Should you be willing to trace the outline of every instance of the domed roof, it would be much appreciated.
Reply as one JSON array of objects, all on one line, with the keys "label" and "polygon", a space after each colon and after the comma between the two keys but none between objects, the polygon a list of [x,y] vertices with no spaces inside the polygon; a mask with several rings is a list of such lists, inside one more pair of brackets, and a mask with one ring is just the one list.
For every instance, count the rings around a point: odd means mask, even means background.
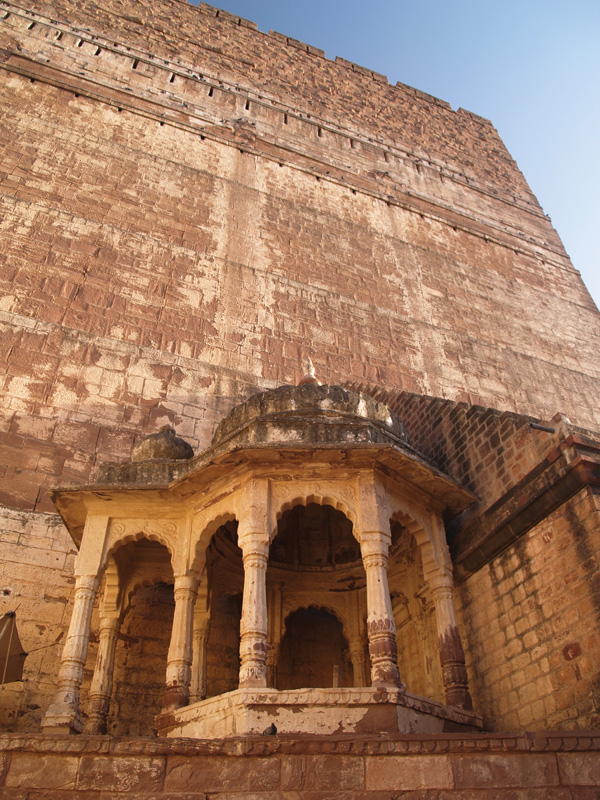
[{"label": "domed roof", "polygon": [[186,441],[176,435],[173,427],[167,425],[160,428],[158,432],[147,436],[143,438],[132,447],[131,462],[137,462],[162,459],[176,460],[189,459],[193,456],[193,449]]},{"label": "domed roof", "polygon": [[288,385],[254,395],[231,411],[218,425],[213,438],[212,446],[247,444],[307,444],[398,443],[409,444],[406,431],[400,419],[386,406],[364,393],[351,391],[340,386],[329,386],[311,382],[298,386]]}]

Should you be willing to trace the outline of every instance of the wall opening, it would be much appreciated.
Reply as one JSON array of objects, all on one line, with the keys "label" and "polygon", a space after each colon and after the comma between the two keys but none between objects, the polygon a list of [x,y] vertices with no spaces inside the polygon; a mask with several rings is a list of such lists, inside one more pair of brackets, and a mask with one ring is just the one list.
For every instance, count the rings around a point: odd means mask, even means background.
[{"label": "wall opening", "polygon": [[444,694],[437,642],[437,629],[432,595],[424,577],[420,550],[414,538],[406,528],[397,521],[391,521],[392,540],[388,560],[388,579],[396,630],[396,637],[400,675],[410,691],[421,696],[428,697],[444,702]]},{"label": "wall opening", "polygon": [[327,504],[309,503],[305,505],[299,504],[283,513],[270,548],[267,581],[269,624],[267,660],[267,684],[280,689],[367,685],[369,672],[366,630],[366,578],[358,542],[354,536],[352,523],[342,512]]},{"label": "wall opening", "polygon": [[285,633],[281,641],[278,674],[278,686],[279,690],[338,686],[345,687],[353,686],[353,674],[349,656],[348,643],[344,635],[342,624],[335,615],[322,608],[309,607],[296,610],[289,615],[285,622]]},{"label": "wall opening", "polygon": [[210,601],[210,618],[207,642],[206,671],[206,697],[211,697],[237,689],[239,681],[240,655],[240,627],[244,577],[242,552],[237,543],[237,521],[230,521],[219,528],[213,536],[207,551],[207,576]]},{"label": "wall opening", "polygon": [[161,582],[148,586],[142,586],[134,591],[122,621],[116,649],[113,688],[107,730],[110,734],[119,735],[146,736],[151,735],[154,729],[154,717],[160,713],[165,689],[165,678],[168,649],[171,635],[174,611],[173,585]]}]

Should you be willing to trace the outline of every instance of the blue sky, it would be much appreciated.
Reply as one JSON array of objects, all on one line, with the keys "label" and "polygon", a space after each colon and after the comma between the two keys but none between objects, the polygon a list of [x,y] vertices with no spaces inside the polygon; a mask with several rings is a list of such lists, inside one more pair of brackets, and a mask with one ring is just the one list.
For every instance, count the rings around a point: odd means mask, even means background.
[{"label": "blue sky", "polygon": [[600,249],[597,238],[600,225],[600,157],[598,151],[600,124],[600,0],[383,0],[300,0],[221,0],[213,5],[256,22],[262,31],[272,29],[324,49],[330,59],[338,55],[386,75],[392,84],[399,80],[492,120],[544,209],[549,214],[573,262],[600,308]]}]

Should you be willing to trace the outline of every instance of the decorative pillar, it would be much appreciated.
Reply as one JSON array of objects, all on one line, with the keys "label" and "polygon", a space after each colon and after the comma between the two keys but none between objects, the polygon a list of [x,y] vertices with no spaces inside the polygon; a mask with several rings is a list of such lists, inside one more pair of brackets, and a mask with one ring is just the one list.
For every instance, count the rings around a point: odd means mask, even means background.
[{"label": "decorative pillar", "polygon": [[190,703],[198,702],[206,698],[206,666],[207,644],[210,621],[209,614],[205,614],[200,617],[196,616],[194,620],[192,652],[193,651],[191,680],[190,693]]},{"label": "decorative pillar", "polygon": [[463,649],[457,621],[454,603],[454,590],[452,576],[440,572],[437,576],[429,577],[428,581],[431,588],[435,608],[438,634],[440,660],[442,669],[445,696],[447,704],[469,710],[473,709],[472,701],[468,688],[468,680]]},{"label": "decorative pillar", "polygon": [[172,632],[168,655],[166,673],[166,690],[163,701],[163,713],[172,711],[188,704],[190,693],[192,652],[193,614],[198,582],[197,576],[185,574],[175,576],[174,595],[175,607]]},{"label": "decorative pillar", "polygon": [[101,614],[101,618],[99,634],[99,644],[94,672],[89,694],[89,701],[88,718],[83,728],[86,734],[99,735],[107,734],[107,721],[112,691],[115,653],[118,633],[120,625],[120,616],[113,614]]},{"label": "decorative pillar", "polygon": [[358,638],[349,640],[349,654],[353,669],[353,683],[355,687],[363,687],[368,685],[368,682],[365,667],[365,654],[364,645],[362,639]]},{"label": "decorative pillar", "polygon": [[266,658],[266,685],[272,688],[276,688],[277,684],[277,674],[279,654],[279,645],[269,643],[268,646]]},{"label": "decorative pillar", "polygon": [[268,556],[268,535],[265,533],[245,532],[239,538],[238,543],[243,552],[244,582],[241,623],[240,628],[241,639],[240,644],[240,662],[239,687],[265,687],[267,683],[267,672],[266,665],[268,625],[266,591],[266,575]]},{"label": "decorative pillar", "polygon": [[76,579],[73,610],[69,628],[63,650],[58,679],[59,688],[42,722],[42,727],[56,729],[61,732],[81,733],[83,726],[79,710],[79,698],[88,648],[92,612],[99,581],[97,575],[79,575]]},{"label": "decorative pillar", "polygon": [[371,665],[371,677],[373,685],[403,687],[400,677],[397,660],[396,632],[388,584],[387,571],[388,551],[391,538],[390,533],[377,531],[361,534],[360,540],[363,564],[365,569],[367,582],[367,627]]},{"label": "decorative pillar", "polygon": [[273,584],[272,582],[267,589],[268,633],[268,638],[266,659],[267,679],[267,687],[277,688],[277,676],[280,645],[282,634],[282,592],[283,584],[279,583]]}]

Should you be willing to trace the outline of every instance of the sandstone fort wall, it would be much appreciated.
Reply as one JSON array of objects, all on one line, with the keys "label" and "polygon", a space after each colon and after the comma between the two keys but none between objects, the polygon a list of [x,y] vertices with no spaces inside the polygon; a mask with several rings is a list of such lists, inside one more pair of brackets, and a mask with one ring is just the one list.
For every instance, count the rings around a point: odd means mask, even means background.
[{"label": "sandstone fort wall", "polygon": [[[0,63],[3,87],[0,124],[4,153],[0,168],[0,361],[0,502],[3,506],[1,610],[20,604],[29,680],[5,694],[4,722],[11,727],[34,727],[53,690],[61,639],[69,617],[74,547],[54,514],[48,491],[58,484],[90,482],[98,462],[127,459],[134,441],[168,422],[199,451],[208,446],[216,424],[230,409],[255,391],[297,381],[310,354],[322,382],[363,384],[397,394],[415,445],[491,504],[550,450],[550,435],[529,427],[562,411],[573,423],[595,429],[599,426],[600,328],[597,310],[553,229],[490,122],[340,59],[329,61],[321,51],[203,5],[197,9],[177,0],[101,4],[0,3]],[[598,527],[597,495],[582,493],[461,583],[461,612],[468,639],[474,697],[491,728],[591,727],[598,718],[588,696],[598,656],[596,597],[588,580]],[[421,431],[448,401],[493,408],[488,417],[506,448],[504,458],[487,461],[482,420],[473,413],[457,434],[445,451]],[[443,398],[413,409],[412,394]],[[574,702],[583,710],[579,719],[569,716]],[[465,404],[451,414],[467,416]]]}]

